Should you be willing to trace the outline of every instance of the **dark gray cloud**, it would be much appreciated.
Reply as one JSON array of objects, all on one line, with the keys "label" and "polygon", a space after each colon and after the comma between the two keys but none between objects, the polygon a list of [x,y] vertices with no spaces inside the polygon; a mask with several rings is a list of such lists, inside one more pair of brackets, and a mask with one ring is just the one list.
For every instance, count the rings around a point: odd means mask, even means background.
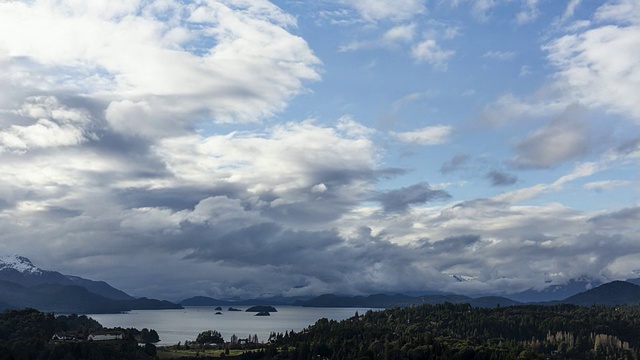
[{"label": "dark gray cloud", "polygon": [[474,234],[467,235],[463,235],[448,237],[437,241],[432,243],[430,242],[424,243],[420,246],[427,251],[439,254],[448,253],[459,253],[465,251],[471,246],[481,241],[481,236]]},{"label": "dark gray cloud", "polygon": [[634,139],[628,140],[624,142],[619,146],[615,149],[617,154],[622,155],[627,155],[631,154],[640,150],[640,138],[636,138]]},{"label": "dark gray cloud", "polygon": [[203,199],[219,196],[225,196],[231,198],[246,198],[246,189],[234,184],[223,184],[212,184],[211,187],[205,188],[198,186],[189,186],[153,189],[145,188],[137,188],[115,189],[113,195],[117,198],[119,203],[126,208],[156,207],[167,208],[177,211],[187,209],[192,209]]},{"label": "dark gray cloud", "polygon": [[518,180],[517,176],[507,173],[495,170],[491,170],[486,174],[486,178],[490,181],[492,186],[507,186],[515,184]]},{"label": "dark gray cloud", "polygon": [[620,210],[599,215],[593,217],[587,220],[600,228],[613,229],[619,231],[636,228],[639,223],[640,225],[640,207],[632,207],[626,208]]},{"label": "dark gray cloud", "polygon": [[8,209],[14,205],[10,202],[4,199],[0,198],[0,211],[5,211],[3,210]]},{"label": "dark gray cloud", "polygon": [[[376,236],[371,236],[371,229],[362,229],[358,240],[348,241],[334,231],[294,231],[273,223],[260,223],[224,233],[224,229],[212,225],[184,222],[180,224],[182,247],[193,249],[184,257],[185,261],[213,265],[224,268],[226,273],[235,269],[241,272],[250,269],[262,269],[263,273],[261,277],[245,281],[242,285],[249,289],[261,288],[256,285],[267,280],[271,289],[276,292],[296,291],[308,294],[321,294],[329,286],[331,290],[352,293],[368,293],[382,291],[401,291],[408,288],[416,290],[424,289],[429,284],[442,282],[447,279],[434,269],[420,265],[427,253],[434,253],[433,249],[423,249],[395,244]],[[448,246],[461,246],[470,245],[470,240],[447,239]],[[240,283],[235,280],[231,283],[237,287]],[[166,244],[175,244],[174,240]],[[167,236],[157,234],[153,236]]]},{"label": "dark gray cloud", "polygon": [[452,159],[442,165],[440,171],[441,173],[445,174],[449,173],[463,169],[470,159],[470,156],[466,154],[456,154]]},{"label": "dark gray cloud", "polygon": [[82,211],[60,207],[53,206],[55,207],[49,207],[48,209],[44,210],[45,216],[49,217],[53,219],[60,219],[71,218],[76,217],[82,215]]},{"label": "dark gray cloud", "polygon": [[518,168],[530,168],[537,169],[550,168],[565,162],[588,154],[590,150],[590,126],[588,120],[584,118],[584,110],[579,106],[573,105],[568,107],[565,111],[547,125],[535,131],[522,140],[516,143],[515,148],[517,155],[509,163]]},{"label": "dark gray cloud", "polygon": [[451,198],[450,194],[443,190],[438,189],[434,189],[426,182],[416,184],[395,190],[390,190],[375,197],[376,200],[380,201],[385,211],[390,212],[404,212],[411,205],[423,204],[430,201],[444,200]]}]

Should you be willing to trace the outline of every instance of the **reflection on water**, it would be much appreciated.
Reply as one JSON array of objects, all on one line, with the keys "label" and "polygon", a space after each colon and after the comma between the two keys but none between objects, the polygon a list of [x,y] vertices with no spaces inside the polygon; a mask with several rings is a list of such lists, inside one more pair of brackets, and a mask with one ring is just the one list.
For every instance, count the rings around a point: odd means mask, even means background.
[{"label": "reflection on water", "polygon": [[140,330],[144,328],[155,329],[159,334],[161,341],[158,345],[170,345],[187,340],[191,341],[195,339],[200,332],[211,329],[219,331],[226,341],[230,341],[231,334],[235,334],[241,338],[256,334],[261,342],[267,341],[270,332],[299,331],[314,323],[321,318],[341,320],[351,317],[357,312],[363,315],[369,308],[315,308],[288,306],[276,306],[278,312],[271,313],[271,316],[256,316],[252,313],[243,312],[249,307],[235,307],[244,311],[227,311],[227,307],[223,307],[222,315],[216,315],[215,307],[189,307],[178,310],[138,310],[123,314],[104,314],[88,315],[96,320],[106,327],[136,328]]}]

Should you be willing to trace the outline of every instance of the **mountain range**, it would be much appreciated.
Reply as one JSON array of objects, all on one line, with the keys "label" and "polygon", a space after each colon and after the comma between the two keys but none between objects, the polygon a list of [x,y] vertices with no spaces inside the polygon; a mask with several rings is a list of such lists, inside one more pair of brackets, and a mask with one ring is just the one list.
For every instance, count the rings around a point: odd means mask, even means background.
[{"label": "mountain range", "polygon": [[55,271],[44,270],[37,267],[26,257],[15,255],[0,257],[0,310],[30,307],[42,311],[62,313],[106,313],[121,312],[130,310],[169,309],[183,308],[182,306],[166,301],[144,298],[135,298],[117,289],[102,281],[95,281],[76,276],[62,274]]},{"label": "mountain range", "polygon": [[475,307],[508,306],[522,304],[550,304],[566,303],[580,305],[601,305],[640,304],[640,279],[630,279],[626,281],[615,281],[592,287],[593,281],[585,278],[573,280],[564,285],[554,285],[539,291],[533,289],[506,296],[497,296],[493,295],[476,297],[430,291],[419,294],[377,294],[365,296],[354,296],[327,294],[315,297],[277,297],[237,300],[222,300],[204,296],[198,296],[186,299],[177,304],[169,301],[144,298],[135,298],[103,281],[96,281],[48,270],[39,269],[26,257],[16,255],[0,257],[0,311],[6,309],[30,307],[43,311],[61,313],[109,313],[136,310],[178,309],[184,306],[238,306],[261,305],[291,305],[307,307],[350,307],[385,308],[449,302],[454,303],[468,303]]},{"label": "mountain range", "polygon": [[[186,299],[179,303],[184,306],[237,306],[257,304],[288,305],[307,307],[347,307],[380,308],[402,307],[425,304],[437,304],[446,302],[455,303],[468,303],[474,307],[486,307],[507,306],[528,304],[553,305],[562,303],[587,306],[594,305],[605,305],[609,306],[626,304],[635,305],[640,304],[640,287],[632,279],[628,281],[615,281],[603,284],[593,288],[579,292],[575,289],[580,289],[582,281],[571,282],[565,286],[554,286],[539,293],[533,290],[513,295],[520,298],[527,294],[532,294],[529,301],[519,301],[503,296],[490,296],[472,297],[455,294],[437,294],[431,293],[423,295],[391,294],[377,294],[365,296],[355,296],[327,294],[307,299],[278,298],[277,302],[273,298],[267,299],[256,299],[236,301],[221,300],[209,297],[199,296]],[[570,295],[562,299],[543,301],[538,300],[547,298],[551,294]]]}]

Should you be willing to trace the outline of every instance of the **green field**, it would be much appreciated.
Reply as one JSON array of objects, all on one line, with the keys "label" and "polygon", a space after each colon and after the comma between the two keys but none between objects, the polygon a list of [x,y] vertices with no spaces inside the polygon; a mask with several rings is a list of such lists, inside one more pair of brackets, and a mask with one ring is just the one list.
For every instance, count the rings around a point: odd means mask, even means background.
[{"label": "green field", "polygon": [[[220,353],[224,353],[224,350],[205,350],[199,349],[179,350],[167,348],[158,347],[157,351],[157,355],[159,359],[170,359],[184,357],[192,357],[194,358],[207,356],[212,357],[220,357]],[[241,355],[245,350],[230,350],[229,354],[225,357],[233,357]]]}]

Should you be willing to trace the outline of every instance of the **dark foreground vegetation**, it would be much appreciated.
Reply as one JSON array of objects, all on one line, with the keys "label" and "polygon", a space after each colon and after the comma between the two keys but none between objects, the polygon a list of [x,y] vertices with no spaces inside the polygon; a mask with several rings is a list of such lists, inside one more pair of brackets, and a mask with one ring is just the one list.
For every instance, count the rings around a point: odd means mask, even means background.
[{"label": "dark foreground vegetation", "polygon": [[607,307],[603,306],[584,307],[572,305],[540,306],[534,305],[490,308],[473,308],[467,304],[446,304],[391,309],[377,312],[372,311],[340,322],[321,319],[314,325],[299,333],[275,334],[272,338],[282,349],[279,358],[296,359],[326,358],[331,359],[573,359],[638,359],[640,342],[640,306]]},{"label": "dark foreground vegetation", "polygon": [[[83,359],[92,360],[128,359],[132,360],[145,359],[154,359],[156,352],[155,346],[151,342],[157,340],[158,334],[153,330],[144,329],[140,331],[133,329],[109,329],[108,333],[98,322],[85,316],[70,315],[56,317],[50,313],[43,313],[33,309],[7,310],[0,315],[0,360],[34,360],[38,359],[65,360]],[[119,339],[109,340],[91,340],[92,336],[111,334]],[[146,339],[150,342],[146,346],[139,346],[139,342],[145,342]]]},{"label": "dark foreground vegetation", "polygon": [[56,342],[51,340],[53,335],[62,331],[88,334],[101,329],[101,325],[89,318],[75,315],[58,317],[33,310],[8,311],[0,315],[0,359],[179,359],[196,357],[207,358],[268,359],[372,359],[569,359],[640,359],[640,306],[625,305],[613,307],[564,305],[546,306],[530,305],[490,308],[474,308],[467,304],[446,303],[366,312],[340,322],[322,319],[301,332],[272,333],[267,343],[257,343],[257,336],[244,339],[233,338],[226,342],[216,330],[205,331],[192,343],[157,350],[151,343],[140,347],[139,342],[149,342],[158,335],[153,331],[123,330],[123,339],[104,341],[77,340]]}]

